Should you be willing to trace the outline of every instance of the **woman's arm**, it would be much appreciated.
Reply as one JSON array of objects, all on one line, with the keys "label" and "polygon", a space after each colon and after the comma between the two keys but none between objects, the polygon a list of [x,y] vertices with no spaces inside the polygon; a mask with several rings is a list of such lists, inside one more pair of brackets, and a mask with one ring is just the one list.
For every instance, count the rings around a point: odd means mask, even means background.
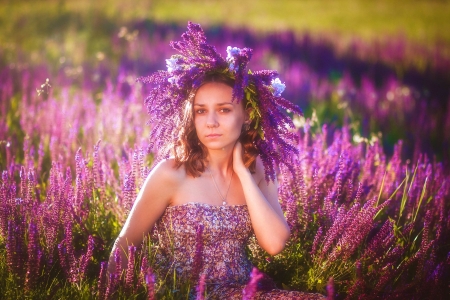
[{"label": "woman's arm", "polygon": [[114,271],[115,267],[114,254],[117,248],[122,249],[121,254],[122,269],[126,268],[127,262],[128,246],[132,245],[137,246],[142,242],[144,237],[152,228],[155,223],[160,217],[169,204],[177,186],[179,170],[174,169],[172,160],[166,160],[158,164],[147,177],[136,199],[124,225],[112,249],[108,265],[108,272]]},{"label": "woman's arm", "polygon": [[[257,239],[260,246],[271,255],[275,255],[281,252],[284,248],[286,242],[290,235],[290,231],[287,223],[278,201],[277,181],[267,183],[264,179],[258,184],[250,172],[243,163],[242,158],[242,146],[240,142],[237,142],[234,149],[233,156],[233,167],[234,171],[240,179],[243,189],[253,228]],[[261,162],[257,160],[256,172],[264,172]]]}]

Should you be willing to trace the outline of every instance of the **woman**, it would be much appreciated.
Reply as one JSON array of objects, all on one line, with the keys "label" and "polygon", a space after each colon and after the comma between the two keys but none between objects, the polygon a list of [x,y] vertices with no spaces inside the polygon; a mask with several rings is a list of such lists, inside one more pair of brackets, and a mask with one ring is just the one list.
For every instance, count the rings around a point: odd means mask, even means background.
[{"label": "woman", "polygon": [[[200,27],[189,22],[188,31],[183,36],[183,41],[171,45],[182,54],[168,59],[168,72],[159,72],[147,79],[157,85],[146,102],[153,120],[152,137],[159,152],[157,163],[145,181],[125,224],[113,248],[128,249],[129,245],[139,245],[145,235],[153,229],[153,238],[158,239],[161,253],[159,258],[169,274],[173,271],[180,280],[205,278],[209,298],[238,299],[242,298],[242,289],[249,280],[252,267],[244,252],[250,236],[254,234],[260,246],[272,256],[282,251],[289,236],[289,228],[279,204],[275,168],[295,153],[295,147],[291,146],[292,136],[287,126],[292,126],[290,119],[279,111],[279,105],[301,114],[299,109],[282,98],[280,94],[284,88],[274,72],[246,72],[246,67],[251,55],[250,49],[229,48],[226,61],[208,44]],[[323,295],[275,290],[258,291],[257,296],[262,299],[318,299]],[[126,264],[126,251],[121,251],[123,268]],[[115,269],[114,260],[110,258],[110,270]]]}]

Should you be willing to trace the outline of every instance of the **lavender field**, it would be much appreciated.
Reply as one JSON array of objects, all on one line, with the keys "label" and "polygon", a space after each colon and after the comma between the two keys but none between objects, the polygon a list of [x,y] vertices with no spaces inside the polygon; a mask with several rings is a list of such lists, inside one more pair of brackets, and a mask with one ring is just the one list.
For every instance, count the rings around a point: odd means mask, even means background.
[{"label": "lavender field", "polygon": [[[445,48],[425,46],[400,38],[387,42],[369,42],[356,39],[344,47],[334,36],[297,35],[288,31],[264,34],[224,27],[204,28],[210,42],[225,53],[227,45],[255,48],[251,69],[277,69],[287,87],[284,97],[298,104],[305,111],[305,118],[295,118],[300,155],[291,159],[301,181],[297,182],[282,177],[280,188],[280,200],[292,232],[288,247],[280,254],[272,258],[253,242],[247,251],[255,265],[275,280],[279,288],[319,292],[333,299],[446,299],[450,294],[450,150],[450,56]],[[186,26],[146,21],[137,21],[111,32],[107,49],[76,64],[75,59],[61,57],[55,62],[50,55],[38,63],[18,52],[12,59],[8,49],[0,45],[0,210],[0,299],[186,299],[186,293],[200,283],[174,281],[173,286],[165,285],[165,277],[174,275],[161,273],[156,259],[159,246],[148,238],[140,247],[131,249],[126,273],[106,275],[106,263],[114,241],[152,164],[153,154],[149,149],[149,116],[145,113],[144,100],[150,88],[135,80],[165,66],[165,60],[173,54],[167,41],[179,38]],[[197,300],[205,296],[198,292]]]}]

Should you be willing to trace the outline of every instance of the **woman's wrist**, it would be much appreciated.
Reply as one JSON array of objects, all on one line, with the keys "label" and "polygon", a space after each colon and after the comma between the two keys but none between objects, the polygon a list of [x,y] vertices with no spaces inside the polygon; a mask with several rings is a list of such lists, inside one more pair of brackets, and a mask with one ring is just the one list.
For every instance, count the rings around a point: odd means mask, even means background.
[{"label": "woman's wrist", "polygon": [[251,173],[249,169],[244,166],[246,165],[243,165],[243,166],[234,170],[234,171],[238,177],[241,181],[242,182],[245,178],[246,177],[250,176],[251,178]]}]

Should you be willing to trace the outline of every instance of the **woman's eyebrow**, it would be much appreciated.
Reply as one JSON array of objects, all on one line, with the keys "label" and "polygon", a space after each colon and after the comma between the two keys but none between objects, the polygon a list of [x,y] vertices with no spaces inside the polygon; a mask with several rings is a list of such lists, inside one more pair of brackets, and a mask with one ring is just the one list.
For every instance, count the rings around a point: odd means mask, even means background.
[{"label": "woman's eyebrow", "polygon": [[[219,106],[228,105],[233,105],[233,103],[229,102],[225,102],[221,103],[218,103],[215,105]],[[206,106],[206,104],[194,103],[194,106],[202,106],[200,107]]]}]

